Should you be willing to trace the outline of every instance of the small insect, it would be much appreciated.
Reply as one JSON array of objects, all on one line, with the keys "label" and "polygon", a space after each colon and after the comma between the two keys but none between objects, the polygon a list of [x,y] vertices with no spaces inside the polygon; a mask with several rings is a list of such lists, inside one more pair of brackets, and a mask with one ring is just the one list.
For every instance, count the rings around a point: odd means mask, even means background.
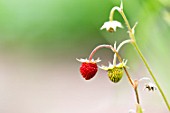
[{"label": "small insect", "polygon": [[108,72],[108,76],[112,82],[116,83],[120,81],[123,75],[123,68],[121,67],[114,67],[113,69],[109,69]]},{"label": "small insect", "polygon": [[157,90],[157,89],[156,85],[150,82],[149,83],[145,85],[145,89],[148,89],[148,91],[153,91]]}]

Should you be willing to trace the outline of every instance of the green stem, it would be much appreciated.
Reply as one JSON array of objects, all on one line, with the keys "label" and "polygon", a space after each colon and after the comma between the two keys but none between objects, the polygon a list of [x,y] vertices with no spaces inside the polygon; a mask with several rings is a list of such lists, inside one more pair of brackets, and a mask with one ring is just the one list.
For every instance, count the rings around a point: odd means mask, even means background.
[{"label": "green stem", "polygon": [[152,77],[160,92],[170,112],[170,107],[165,95],[162,90],[156,79],[149,66],[145,58],[138,47],[139,46],[135,43],[133,43],[133,44],[136,49],[138,53],[142,59],[149,72]]},{"label": "green stem", "polygon": [[135,41],[135,37],[133,33],[132,35],[132,30],[128,21],[122,9],[120,12],[120,13],[122,16],[125,22],[125,24],[126,24],[129,31],[128,30],[130,38]]},{"label": "green stem", "polygon": [[132,43],[135,48],[136,49],[138,53],[145,65],[147,69],[152,77],[160,92],[170,112],[170,107],[165,95],[164,94],[161,88],[156,79],[149,66],[145,58],[139,48],[135,40],[135,37],[133,33],[132,34],[132,30],[128,21],[122,9],[120,12],[120,13],[122,16],[126,24],[129,31],[129,35],[130,37],[133,41],[133,43]]}]

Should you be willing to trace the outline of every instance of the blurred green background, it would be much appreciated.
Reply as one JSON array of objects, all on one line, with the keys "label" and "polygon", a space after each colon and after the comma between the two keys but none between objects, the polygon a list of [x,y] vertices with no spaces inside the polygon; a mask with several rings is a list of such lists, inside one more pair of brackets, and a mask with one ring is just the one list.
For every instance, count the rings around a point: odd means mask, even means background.
[{"label": "blurred green background", "polygon": [[[88,82],[87,83],[82,80],[78,69],[80,65],[76,60],[76,58],[86,58],[95,47],[100,44],[114,44],[115,40],[119,43],[124,40],[129,38],[127,32],[126,26],[120,15],[116,12],[114,18],[122,23],[125,29],[119,29],[114,33],[109,33],[104,30],[100,32],[100,28],[106,20],[108,21],[110,10],[113,6],[120,4],[120,0],[47,0],[0,0],[0,63],[1,70],[0,91],[0,112],[7,113],[58,113],[93,113],[99,113],[106,112],[111,113],[113,110],[121,112],[125,105],[124,113],[131,107],[135,109],[135,99],[131,101],[127,99],[127,102],[122,104],[126,98],[126,96],[118,98],[120,103],[110,103],[109,105],[106,104],[110,102],[106,96],[114,98],[110,92],[110,90],[114,90],[114,85],[110,82],[105,84],[108,80],[106,76],[103,79],[103,74],[107,74],[104,71],[99,71],[96,81]],[[170,0],[124,0],[124,10],[132,27],[137,20],[136,34],[137,42],[140,48],[150,65],[168,100],[170,101],[170,92],[169,83],[170,77],[169,66],[170,62],[169,58],[170,54],[169,46],[170,38]],[[133,78],[138,79],[144,76],[150,77],[147,71],[138,55],[131,45],[126,45],[120,52],[123,58],[128,59],[128,65]],[[157,113],[164,112],[168,112],[162,98],[157,91],[153,96],[150,92],[149,95],[141,92],[144,108],[145,106],[146,113],[153,112],[148,110],[153,110]],[[100,57],[102,60],[102,64],[108,65],[108,61],[111,61],[113,56],[111,52],[105,49],[103,49],[96,54],[95,58]],[[126,90],[124,90],[128,83],[125,76],[120,84],[120,89],[116,84],[117,90],[121,92],[115,95],[123,95]],[[96,95],[103,90],[106,94],[104,99],[100,101],[102,95],[98,95],[98,98],[90,97],[86,96],[89,94]],[[133,95],[132,91],[128,91],[129,96]],[[96,103],[105,103],[105,109],[103,104],[99,105]],[[85,100],[92,99],[93,103]],[[92,107],[85,107],[85,103]],[[129,84],[127,89],[132,90]],[[100,87],[97,85],[102,83],[103,85]],[[95,103],[93,102],[99,99],[99,102]],[[97,93],[92,93],[95,89]],[[146,95],[149,96],[146,100]],[[93,110],[94,106],[98,108],[94,109]],[[68,103],[67,107],[64,106]]]}]

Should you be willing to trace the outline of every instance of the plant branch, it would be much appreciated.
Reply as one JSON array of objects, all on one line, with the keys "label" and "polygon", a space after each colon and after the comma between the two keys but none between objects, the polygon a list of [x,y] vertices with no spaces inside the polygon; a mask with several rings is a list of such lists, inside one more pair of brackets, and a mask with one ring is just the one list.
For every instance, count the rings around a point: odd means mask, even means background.
[{"label": "plant branch", "polygon": [[100,45],[95,48],[91,53],[89,56],[89,61],[91,61],[93,57],[93,56],[96,52],[98,49],[105,48],[110,48],[110,45],[108,45],[102,44],[104,45]]},{"label": "plant branch", "polygon": [[[116,55],[120,63],[121,62],[122,64],[123,61],[121,57],[115,48],[112,47],[112,45],[108,45],[102,44],[104,45],[100,45],[95,48],[91,53],[89,57],[89,61],[92,60],[93,55],[97,52],[96,51],[102,48],[110,48]],[[138,82],[137,81],[133,81],[130,76],[130,75],[127,70],[125,66],[123,66],[123,68],[127,76],[130,83],[134,89],[136,97],[137,103],[140,104],[139,97],[137,89],[138,85]]]},{"label": "plant branch", "polygon": [[137,89],[138,87],[138,80],[135,80],[134,83],[134,89],[136,96],[138,105],[139,104],[140,104],[138,91]]},{"label": "plant branch", "polygon": [[165,95],[162,90],[156,79],[149,66],[145,58],[139,48],[135,40],[135,37],[133,33],[132,34],[132,30],[128,21],[122,9],[120,12],[120,13],[122,16],[127,26],[130,38],[134,41],[133,42],[132,44],[137,51],[137,52],[141,58],[145,65],[150,74],[158,88],[165,102],[167,107],[168,107],[168,108],[170,112],[170,106],[167,100]]},{"label": "plant branch", "polygon": [[[138,82],[136,79],[133,83],[133,81],[130,76],[130,75],[127,70],[125,66],[123,68],[127,76],[129,81],[133,87],[135,92],[137,103],[140,104],[139,96],[137,88],[138,86]],[[112,47],[111,48],[113,52],[115,52],[118,58],[119,62],[123,63],[122,62],[122,59],[117,51]]]},{"label": "plant branch", "polygon": [[[134,88],[134,84],[133,81],[130,76],[125,66],[123,67],[125,72],[127,76],[129,81]],[[117,49],[114,49],[113,47],[111,48],[113,52],[115,52],[120,63],[121,62],[122,64],[122,59],[119,54],[116,50]]]}]

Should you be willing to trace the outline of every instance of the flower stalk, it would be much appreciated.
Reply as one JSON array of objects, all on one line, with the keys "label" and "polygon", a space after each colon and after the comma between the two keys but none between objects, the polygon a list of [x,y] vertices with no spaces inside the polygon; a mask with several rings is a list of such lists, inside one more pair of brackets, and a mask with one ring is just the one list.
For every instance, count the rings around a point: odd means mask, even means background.
[{"label": "flower stalk", "polygon": [[[123,68],[126,74],[131,85],[134,87],[134,83],[129,74],[125,66]],[[117,57],[120,63],[121,62],[122,63],[123,62],[122,59],[117,51],[117,50],[112,47],[113,48],[111,48],[113,52],[115,52]]]},{"label": "flower stalk", "polygon": [[[126,40],[120,43],[118,47],[116,48],[116,43],[115,41],[114,48],[115,48],[117,52],[118,53],[120,49],[123,45],[127,43],[131,43],[132,41],[128,39],[129,40]],[[113,65],[117,64],[116,63],[116,56],[117,56],[115,52],[114,56]]]},{"label": "flower stalk", "polygon": [[[140,104],[138,90],[137,91],[138,86],[138,81],[137,80],[133,81],[130,76],[130,75],[127,70],[125,66],[123,67],[126,74],[130,83],[133,87],[135,92],[137,103],[138,104]],[[113,52],[115,52],[117,57],[120,63],[121,61],[122,63],[122,59],[119,54],[116,50],[117,49],[114,49],[113,47],[111,48]]]},{"label": "flower stalk", "polygon": [[[126,67],[127,60],[123,59],[123,61],[120,55],[119,56],[119,51],[122,46],[127,43],[131,43],[136,50],[143,62],[145,66],[149,72],[156,85],[155,85],[150,82],[149,83],[145,85],[145,90],[146,88],[150,91],[153,91],[157,89],[159,89],[159,90],[168,109],[170,112],[170,106],[166,98],[166,97],[156,79],[144,56],[138,46],[136,42],[135,35],[135,28],[137,24],[136,22],[132,29],[127,18],[123,10],[123,4],[122,0],[121,0],[121,4],[120,7],[118,7],[116,6],[111,9],[109,17],[109,21],[104,23],[102,27],[99,29],[105,29],[110,32],[115,32],[116,30],[116,28],[123,28],[121,23],[117,21],[113,20],[114,12],[117,11],[120,13],[128,29],[128,32],[130,39],[126,40],[121,43],[120,43],[118,47],[116,47],[116,41],[114,45],[114,46],[105,44],[97,46],[90,54],[88,59],[76,59],[83,64],[81,65],[80,69],[80,72],[85,79],[88,80],[89,80],[94,77],[97,71],[98,71],[98,67],[97,63],[101,61],[99,58],[96,60],[93,59],[94,54],[100,49],[103,48],[107,48],[111,49],[114,54],[113,63],[114,64],[109,63],[109,66],[103,66],[103,65],[100,67],[99,68],[104,70],[107,71],[109,79],[113,82],[116,83],[120,81],[123,75],[123,72],[125,72],[128,79],[134,90],[136,98],[136,103],[137,101],[136,108],[136,113],[142,113],[143,111],[140,105],[140,100],[138,92],[138,85],[141,80],[151,80],[145,77],[139,80],[133,80],[127,70],[127,65]],[[117,65],[116,60],[118,57],[119,62]],[[134,109],[133,112],[135,112]]]},{"label": "flower stalk", "polygon": [[133,43],[132,44],[137,51],[137,52],[141,58],[145,65],[151,76],[159,90],[165,102],[167,107],[168,107],[168,108],[170,112],[170,106],[163,91],[160,86],[153,73],[151,70],[151,69],[148,64],[145,58],[139,48],[136,42],[135,37],[135,36],[132,32],[132,30],[128,21],[123,11],[120,12],[120,13],[122,16],[126,24],[129,31],[129,35],[130,37],[133,41]]},{"label": "flower stalk", "polygon": [[[89,57],[89,62],[93,57],[93,56],[96,52],[98,50],[102,48],[108,48],[112,50],[114,52],[118,59],[120,63],[123,63],[123,61],[121,57],[118,52],[119,49],[125,44],[131,42],[128,40],[123,41],[120,45],[119,44],[117,51],[116,49],[111,46],[113,45],[105,45],[105,44],[97,46],[91,53]],[[137,88],[138,86],[138,81],[137,80],[133,81],[131,78],[131,77],[126,68],[126,66],[123,66],[123,68],[125,72],[130,83],[134,89],[136,97],[137,103],[138,104],[140,104],[138,92]],[[113,60],[117,59],[115,58],[115,56]]]},{"label": "flower stalk", "polygon": [[[116,50],[116,44],[115,42],[114,47],[111,45],[107,45],[105,44],[97,46],[91,53],[89,56],[89,59],[87,60],[83,60],[83,62],[88,61],[90,63],[94,60],[92,59],[94,55],[97,51],[98,50],[102,48],[107,48],[111,49],[114,53],[113,63],[114,63],[117,57],[120,63],[121,63],[122,67],[125,72],[127,77],[135,92],[137,104],[138,105],[140,106],[140,103],[139,96],[137,88],[138,88],[138,82],[137,80],[133,81],[131,77],[126,68],[126,66],[125,66],[127,61],[122,60],[122,59],[118,52],[123,45],[127,43],[129,43],[132,41],[130,40],[126,40],[121,43],[120,44]],[[86,72],[85,74],[83,74],[85,79],[88,80],[90,79],[95,75],[94,72],[89,72],[92,73],[93,76],[85,76]],[[90,66],[86,64],[85,66],[82,66],[90,69],[92,67],[88,67]],[[116,67],[118,67],[118,65],[113,65],[113,69]],[[83,73],[85,69],[83,69],[82,71]],[[113,81],[113,82],[117,83],[114,81]],[[96,61],[98,61],[97,59]],[[117,80],[116,78],[115,80]],[[141,111],[140,113],[142,113]],[[96,74],[96,71],[95,72]]]},{"label": "flower stalk", "polygon": [[113,21],[113,17],[114,13],[116,10],[118,11],[122,10],[118,7],[116,6],[112,8],[110,12],[109,20],[112,21]]},{"label": "flower stalk", "polygon": [[97,50],[101,49],[102,48],[110,48],[111,45],[107,45],[103,44],[104,45],[100,45],[95,48],[91,53],[89,56],[89,61],[92,60],[93,57]]},{"label": "flower stalk", "polygon": [[150,68],[145,58],[138,47],[138,46],[136,42],[134,42],[133,45],[137,51],[139,55],[143,61],[145,65],[151,76],[155,83],[163,98],[167,107],[168,107],[169,112],[170,110],[170,106],[167,99],[166,98],[166,97],[158,82],[155,77]]},{"label": "flower stalk", "polygon": [[134,90],[136,95],[137,103],[140,104],[138,91],[137,89],[138,87],[138,80],[135,80],[134,83]]}]

